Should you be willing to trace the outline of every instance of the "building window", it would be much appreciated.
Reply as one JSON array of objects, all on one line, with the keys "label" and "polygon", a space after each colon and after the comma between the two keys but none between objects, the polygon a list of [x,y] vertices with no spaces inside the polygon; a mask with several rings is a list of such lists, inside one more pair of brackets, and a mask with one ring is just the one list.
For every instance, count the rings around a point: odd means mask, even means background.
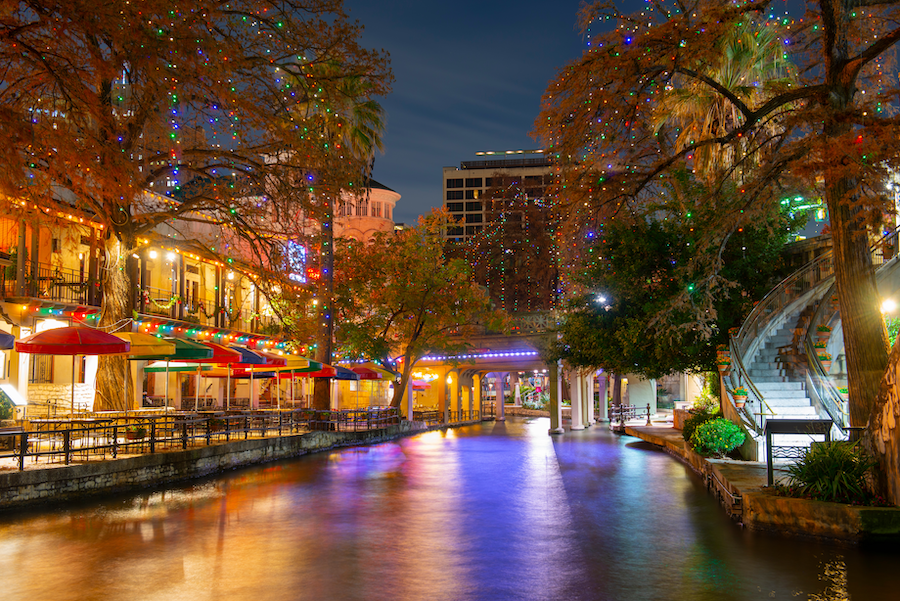
[{"label": "building window", "polygon": [[382,203],[379,201],[373,201],[372,206],[372,216],[377,217],[382,217]]},{"label": "building window", "polygon": [[446,200],[462,200],[464,194],[462,190],[452,191],[448,190],[446,193]]},{"label": "building window", "polygon": [[474,235],[481,231],[482,230],[482,226],[466,226],[466,235]]},{"label": "building window", "polygon": [[457,179],[446,179],[446,188],[463,188],[463,181],[462,177]]},{"label": "building window", "polygon": [[465,205],[465,209],[467,212],[478,211],[482,211],[482,202],[466,202]]},{"label": "building window", "polygon": [[385,204],[385,218],[390,220],[391,218],[392,220],[392,206],[388,204]]},{"label": "building window", "polygon": [[465,193],[465,198],[468,199],[477,199],[481,197],[481,190],[466,190]]},{"label": "building window", "polygon": [[360,200],[357,206],[356,216],[368,216],[368,201]]},{"label": "building window", "polygon": [[478,188],[482,187],[482,178],[465,178],[465,186],[471,188]]},{"label": "building window", "polygon": [[463,235],[464,230],[463,227],[449,227],[447,231],[449,236],[459,236]]},{"label": "building window", "polygon": [[465,219],[466,223],[479,223],[483,222],[482,215],[483,214],[478,213],[474,214],[466,214]]},{"label": "building window", "polygon": [[450,202],[452,203],[447,203],[447,207],[448,211],[453,212],[463,212],[463,203],[459,202]]}]

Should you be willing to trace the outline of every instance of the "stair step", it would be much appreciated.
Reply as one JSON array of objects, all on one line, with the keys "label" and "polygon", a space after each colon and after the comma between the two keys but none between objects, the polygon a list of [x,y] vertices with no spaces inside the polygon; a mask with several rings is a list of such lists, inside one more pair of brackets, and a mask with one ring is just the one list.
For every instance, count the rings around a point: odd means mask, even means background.
[{"label": "stair step", "polygon": [[775,390],[805,390],[805,383],[800,381],[788,381],[784,382],[753,382],[760,391]]}]

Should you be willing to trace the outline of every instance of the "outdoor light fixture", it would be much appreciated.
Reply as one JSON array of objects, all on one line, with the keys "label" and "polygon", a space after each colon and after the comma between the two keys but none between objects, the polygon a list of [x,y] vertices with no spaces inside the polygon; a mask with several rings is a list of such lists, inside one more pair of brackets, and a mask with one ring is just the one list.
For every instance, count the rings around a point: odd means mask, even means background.
[{"label": "outdoor light fixture", "polygon": [[881,307],[881,312],[889,314],[895,312],[897,308],[897,302],[890,298],[887,298],[882,302]]},{"label": "outdoor light fixture", "polygon": [[148,254],[148,257],[151,259],[156,259],[158,256],[158,254],[156,250],[150,250]]},{"label": "outdoor light fixture", "polygon": [[166,256],[167,260],[172,261],[176,260],[175,259],[175,253],[172,252],[168,252]]}]

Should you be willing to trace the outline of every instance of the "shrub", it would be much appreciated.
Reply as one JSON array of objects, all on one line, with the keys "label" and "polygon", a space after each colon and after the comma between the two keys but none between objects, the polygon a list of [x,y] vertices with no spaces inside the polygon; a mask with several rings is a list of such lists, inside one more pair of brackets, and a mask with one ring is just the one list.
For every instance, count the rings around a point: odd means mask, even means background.
[{"label": "shrub", "polygon": [[833,441],[813,444],[800,460],[788,467],[789,481],[789,490],[795,496],[801,496],[823,501],[858,504],[868,504],[870,500],[866,487],[866,474],[876,463],[858,444],[845,441]]},{"label": "shrub", "polygon": [[744,443],[745,435],[739,426],[724,418],[716,418],[699,425],[693,433],[690,439],[691,445],[695,451],[704,456],[722,457]]},{"label": "shrub", "polygon": [[684,440],[690,441],[693,434],[697,427],[711,420],[721,417],[721,413],[717,406],[708,405],[710,406],[696,406],[691,409],[691,416],[685,419],[682,432]]},{"label": "shrub", "polygon": [[7,420],[15,418],[14,404],[10,398],[0,390],[0,420]]}]

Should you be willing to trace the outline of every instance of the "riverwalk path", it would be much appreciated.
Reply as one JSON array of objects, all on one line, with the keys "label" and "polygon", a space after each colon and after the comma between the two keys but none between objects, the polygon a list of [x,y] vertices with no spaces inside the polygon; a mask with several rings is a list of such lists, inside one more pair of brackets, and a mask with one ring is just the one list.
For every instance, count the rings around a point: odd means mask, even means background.
[{"label": "riverwalk path", "polygon": [[[900,507],[865,507],[784,497],[775,494],[767,485],[767,464],[763,462],[705,458],[692,451],[683,439],[681,430],[673,428],[671,421],[651,422],[650,426],[636,423],[626,424],[625,433],[661,448],[689,465],[703,477],[711,493],[718,498],[727,513],[746,528],[796,536],[817,538],[854,543],[892,541],[900,540]],[[785,464],[775,464],[774,479],[776,483],[788,479]]]}]

